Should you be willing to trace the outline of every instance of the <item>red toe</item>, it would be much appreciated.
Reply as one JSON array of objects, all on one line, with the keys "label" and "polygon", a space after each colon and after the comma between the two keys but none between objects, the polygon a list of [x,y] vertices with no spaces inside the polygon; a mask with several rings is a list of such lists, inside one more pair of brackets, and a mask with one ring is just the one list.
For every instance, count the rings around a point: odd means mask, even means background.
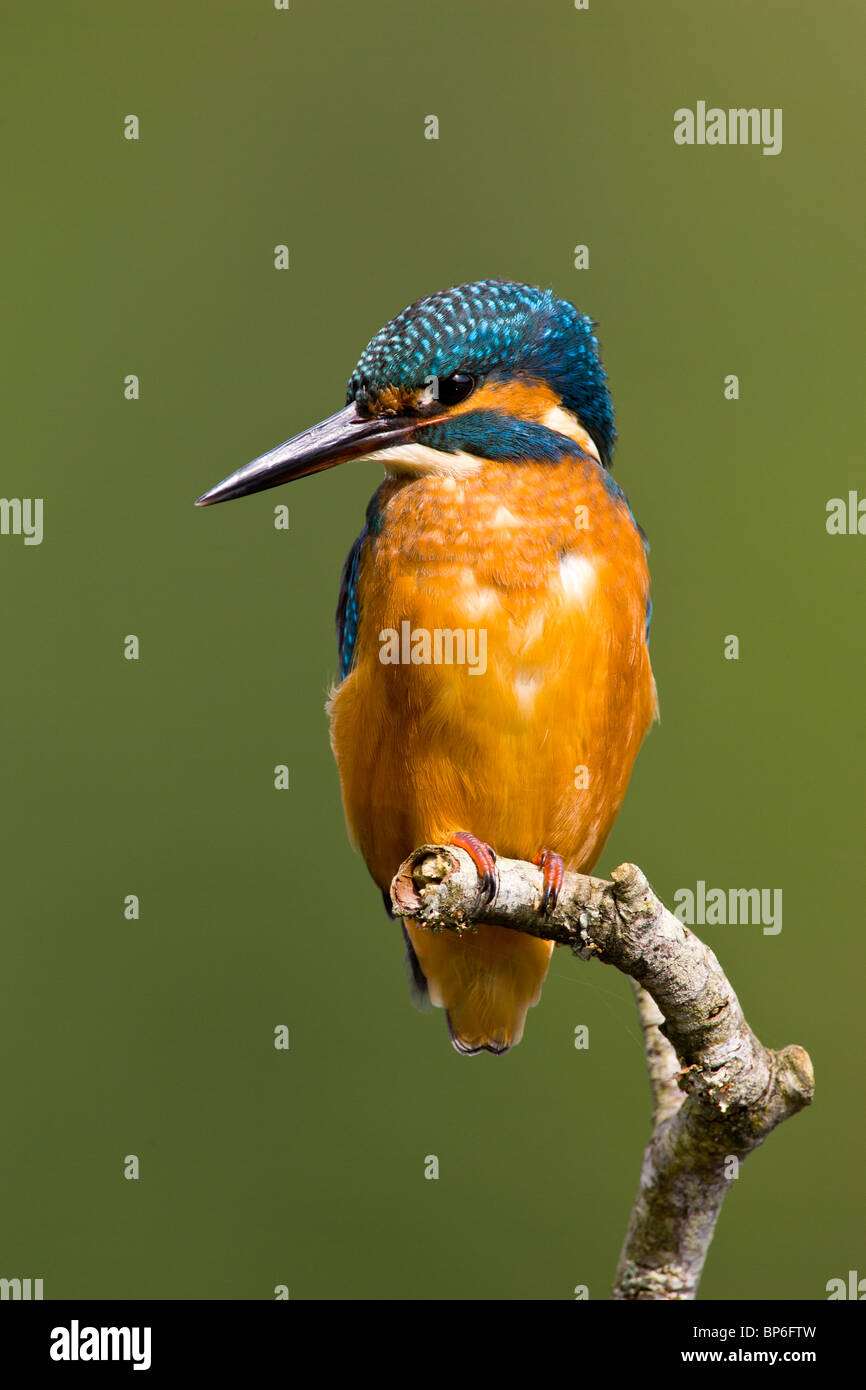
[{"label": "red toe", "polygon": [[469,832],[457,831],[450,836],[448,842],[464,849],[472,859],[478,872],[483,901],[487,904],[491,903],[495,897],[499,887],[498,872],[496,865],[496,855],[492,847]]},{"label": "red toe", "polygon": [[564,861],[560,855],[550,850],[541,850],[532,860],[533,864],[542,868],[543,876],[543,888],[539,912],[543,916],[555,908],[563,885],[564,877]]}]

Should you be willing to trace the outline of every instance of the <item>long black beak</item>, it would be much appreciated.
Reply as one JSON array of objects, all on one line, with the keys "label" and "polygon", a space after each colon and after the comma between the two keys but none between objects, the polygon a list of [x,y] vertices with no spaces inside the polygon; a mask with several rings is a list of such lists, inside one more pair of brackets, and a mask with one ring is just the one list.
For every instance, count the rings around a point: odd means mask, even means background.
[{"label": "long black beak", "polygon": [[205,506],[248,495],[331,468],[338,464],[394,445],[409,438],[422,422],[416,418],[399,417],[362,417],[352,404],[239,469],[197,499],[196,506]]}]

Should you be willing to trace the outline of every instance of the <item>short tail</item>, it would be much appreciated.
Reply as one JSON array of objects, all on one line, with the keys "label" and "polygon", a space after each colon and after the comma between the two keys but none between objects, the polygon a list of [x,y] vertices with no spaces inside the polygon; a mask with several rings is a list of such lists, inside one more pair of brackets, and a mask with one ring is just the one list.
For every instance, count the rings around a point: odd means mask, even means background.
[{"label": "short tail", "polygon": [[435,933],[407,924],[405,929],[411,973],[416,985],[425,982],[431,1003],[445,1009],[454,1049],[467,1056],[485,1051],[500,1055],[521,1041],[527,1010],[538,1002],[554,943],[491,925],[479,925],[476,931],[459,934],[446,931]]}]

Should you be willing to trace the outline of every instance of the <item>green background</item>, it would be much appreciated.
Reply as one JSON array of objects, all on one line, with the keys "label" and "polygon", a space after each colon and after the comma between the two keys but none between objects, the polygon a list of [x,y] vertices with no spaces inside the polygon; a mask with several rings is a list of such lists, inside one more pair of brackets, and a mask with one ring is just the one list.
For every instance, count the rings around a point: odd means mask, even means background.
[{"label": "green background", "polygon": [[[570,1299],[578,1283],[605,1299],[629,1215],[650,1120],[647,1078],[627,980],[558,952],[521,1046],[503,1059],[458,1057],[439,1011],[426,1018],[409,1005],[399,934],[346,838],[323,704],[335,667],[333,614],[341,565],[382,469],[364,462],[232,505],[196,511],[192,499],[237,466],[343,405],[346,378],[368,337],[413,298],[489,274],[551,285],[598,320],[621,434],[615,470],[651,540],[655,610],[652,651],[662,707],[598,871],[631,858],[668,902],[683,885],[783,888],[784,928],[704,927],[763,1042],[806,1045],[816,1066],[817,1101],[751,1157],[726,1201],[701,1287],[702,1298],[824,1298],[827,1279],[866,1269],[863,1239],[862,888],[863,537],[826,534],[825,503],[861,484],[861,124],[863,7],[850,3],[590,3],[320,3],[149,3],[6,5],[2,84],[7,165],[3,495],[45,498],[44,544],[0,536],[3,651],[2,1277],[43,1277],[46,1297],[270,1298],[279,1283],[295,1298]],[[676,147],[672,112],[697,103],[784,108],[784,149]],[[274,504],[291,506],[290,531],[274,530]],[[275,764],[290,766],[291,790],[273,789]],[[290,271],[273,269],[273,247],[289,244]],[[141,920],[124,920],[126,894],[140,894]],[[573,269],[575,244],[590,245],[590,270]],[[123,399],[126,374],[140,376],[141,400]],[[724,400],[723,378],[738,373],[740,401]],[[290,1051],[274,1051],[273,1028],[290,1027]],[[423,1179],[425,1154],[440,1158],[439,1182]],[[139,142],[122,138],[128,113],[142,122]],[[128,633],[141,640],[140,661],[122,658]],[[722,658],[729,633],[740,636],[740,661]],[[439,115],[439,142],[423,139],[426,115]],[[128,1153],[140,1157],[140,1181],[123,1179]],[[589,1050],[572,1045],[577,1024],[590,1027]]]}]

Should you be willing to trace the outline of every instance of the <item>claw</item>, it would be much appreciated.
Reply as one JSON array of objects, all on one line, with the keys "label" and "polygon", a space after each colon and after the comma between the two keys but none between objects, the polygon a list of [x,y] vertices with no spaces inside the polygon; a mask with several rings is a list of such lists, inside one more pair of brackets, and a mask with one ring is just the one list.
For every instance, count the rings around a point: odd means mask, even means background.
[{"label": "claw", "polygon": [[478,872],[482,901],[485,906],[492,903],[499,889],[499,878],[496,866],[496,854],[492,847],[469,832],[457,831],[449,837],[448,843],[456,845],[464,849],[472,859]]},{"label": "claw", "polygon": [[555,908],[561,891],[564,879],[564,861],[560,855],[550,850],[542,850],[531,860],[535,865],[541,867],[543,874],[543,889],[539,911],[540,915],[544,916]]}]

